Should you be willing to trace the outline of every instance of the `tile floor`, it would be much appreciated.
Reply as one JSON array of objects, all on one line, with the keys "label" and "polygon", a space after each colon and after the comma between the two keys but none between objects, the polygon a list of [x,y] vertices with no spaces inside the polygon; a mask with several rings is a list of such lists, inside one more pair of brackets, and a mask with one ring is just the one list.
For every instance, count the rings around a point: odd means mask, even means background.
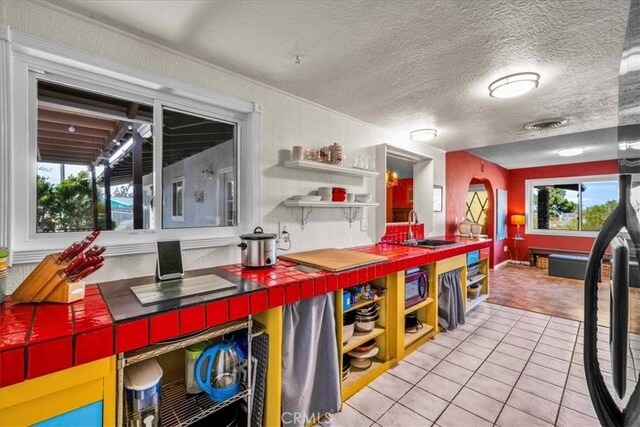
[{"label": "tile floor", "polygon": [[[488,302],[507,306],[580,321],[584,318],[584,281],[578,280],[548,276],[547,269],[520,265],[505,265],[500,268],[491,270],[491,290]],[[631,288],[629,295],[629,331],[640,334],[640,288]],[[609,281],[602,281],[598,287],[598,318],[601,323],[608,326],[609,318]]]},{"label": "tile floor", "polygon": [[[582,363],[582,324],[576,321],[488,303],[484,303],[467,317],[467,322],[456,330],[440,334],[417,350],[351,398],[343,406],[343,410],[320,424],[334,427],[389,426],[499,426],[503,427],[544,426],[578,427],[599,426],[587,390]],[[629,382],[627,389],[632,391],[640,371],[640,335],[635,334],[630,337]],[[599,328],[599,356],[603,371],[608,371],[610,365],[607,347],[608,329]],[[605,373],[605,378],[610,383],[610,377]]]}]

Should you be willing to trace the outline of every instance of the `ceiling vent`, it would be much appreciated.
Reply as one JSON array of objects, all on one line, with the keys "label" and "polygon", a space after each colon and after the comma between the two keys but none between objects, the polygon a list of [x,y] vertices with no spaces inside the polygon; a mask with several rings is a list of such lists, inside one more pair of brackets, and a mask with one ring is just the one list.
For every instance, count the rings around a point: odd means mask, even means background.
[{"label": "ceiling vent", "polygon": [[554,118],[550,119],[545,119],[528,123],[524,125],[524,129],[531,130],[542,130],[554,128],[564,126],[568,121],[568,119],[562,118]]}]

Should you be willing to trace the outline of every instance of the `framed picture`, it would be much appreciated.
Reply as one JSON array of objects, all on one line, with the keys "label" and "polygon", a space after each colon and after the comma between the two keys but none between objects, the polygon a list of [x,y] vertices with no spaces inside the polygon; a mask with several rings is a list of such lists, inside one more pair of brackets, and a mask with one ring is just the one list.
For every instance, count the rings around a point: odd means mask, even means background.
[{"label": "framed picture", "polygon": [[435,185],[433,189],[433,211],[436,212],[442,212],[443,187],[438,185]]}]

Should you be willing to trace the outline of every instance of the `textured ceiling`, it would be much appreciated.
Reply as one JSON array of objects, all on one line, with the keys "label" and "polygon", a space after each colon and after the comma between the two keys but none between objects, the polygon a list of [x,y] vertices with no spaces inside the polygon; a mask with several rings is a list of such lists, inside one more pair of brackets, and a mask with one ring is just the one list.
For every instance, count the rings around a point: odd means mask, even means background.
[{"label": "textured ceiling", "polygon": [[[558,165],[569,163],[579,163],[603,160],[616,159],[618,154],[618,146],[617,127],[542,138],[505,144],[488,146],[469,150],[473,154],[509,169],[515,169],[536,166]],[[585,148],[585,152],[581,155],[570,157],[560,157],[556,151],[570,148]]]},{"label": "textured ceiling", "polygon": [[[192,55],[391,131],[404,140],[412,129],[435,126],[439,131],[439,136],[428,144],[450,151],[610,127],[617,124],[617,77],[629,5],[627,0],[582,0],[394,1],[382,2],[359,1],[135,1],[49,0],[54,4]],[[537,71],[542,75],[539,88],[519,98],[497,100],[489,97],[487,87],[493,80],[508,74],[525,71]],[[522,127],[525,122],[558,116],[570,118],[568,126],[548,131],[526,131]]]}]

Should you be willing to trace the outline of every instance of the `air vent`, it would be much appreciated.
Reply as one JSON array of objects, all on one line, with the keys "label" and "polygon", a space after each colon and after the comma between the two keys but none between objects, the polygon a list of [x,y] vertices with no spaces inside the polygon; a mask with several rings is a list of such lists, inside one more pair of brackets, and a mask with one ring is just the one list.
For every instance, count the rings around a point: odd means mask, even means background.
[{"label": "air vent", "polygon": [[531,130],[542,130],[564,126],[568,121],[568,119],[562,118],[555,118],[551,119],[545,119],[533,122],[528,123],[524,125],[524,129]]}]

